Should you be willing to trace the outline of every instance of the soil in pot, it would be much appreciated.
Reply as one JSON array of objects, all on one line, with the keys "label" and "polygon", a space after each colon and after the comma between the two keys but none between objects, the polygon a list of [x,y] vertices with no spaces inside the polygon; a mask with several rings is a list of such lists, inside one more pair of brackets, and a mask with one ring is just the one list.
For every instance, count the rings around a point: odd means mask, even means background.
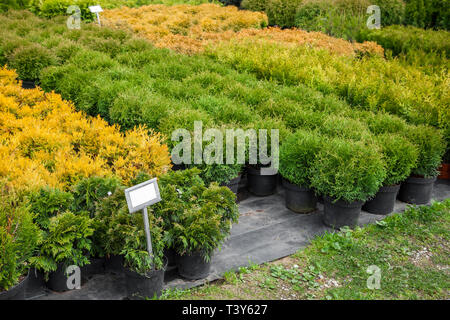
[{"label": "soil in pot", "polygon": [[313,190],[299,186],[295,185],[291,183],[285,179],[283,179],[282,184],[285,189],[285,201],[286,207],[292,211],[299,213],[307,213],[316,210],[317,198]]},{"label": "soil in pot", "polygon": [[144,275],[142,275],[126,268],[124,268],[125,277],[126,281],[127,295],[129,299],[134,300],[140,300],[148,298],[159,297],[161,294],[164,283],[164,273],[167,267],[167,258],[165,258],[164,268],[157,270],[150,270]]},{"label": "soil in pot", "polygon": [[241,179],[241,175],[238,175],[237,177],[231,180],[227,183],[226,184],[222,184],[222,186],[226,186],[227,187],[236,195],[237,195],[240,181]]},{"label": "soil in pot", "polygon": [[20,279],[19,278],[19,282],[8,290],[4,291],[0,291],[0,300],[24,300],[25,298],[25,293],[28,283],[30,277],[29,272],[28,274]]},{"label": "soil in pot", "polygon": [[247,186],[250,193],[257,196],[266,196],[274,194],[276,191],[278,179],[278,174],[274,173],[269,175],[261,175],[261,168],[256,168],[249,166],[247,169],[247,178],[248,182]]},{"label": "soil in pot", "polygon": [[426,204],[430,202],[434,184],[436,177],[432,178],[414,177],[410,177],[405,181],[403,182],[400,188],[398,195],[398,199],[401,201],[412,204]]},{"label": "soil in pot", "polygon": [[387,215],[393,212],[396,199],[398,192],[400,188],[400,185],[395,185],[391,186],[387,186],[381,187],[373,199],[370,200],[365,203],[362,208],[363,210],[373,214],[383,215]]},{"label": "soil in pot", "polygon": [[203,254],[201,251],[198,251],[190,254],[186,254],[182,256],[177,254],[176,258],[178,271],[179,275],[189,280],[195,280],[202,279],[207,277],[209,273],[211,265],[211,262],[205,262]]},{"label": "soil in pot", "polygon": [[357,226],[362,206],[364,203],[364,201],[356,201],[351,203],[341,200],[336,201],[332,198],[327,196],[323,196],[324,204],[324,209],[323,220],[324,224],[335,229],[339,229],[345,226],[353,227]]}]

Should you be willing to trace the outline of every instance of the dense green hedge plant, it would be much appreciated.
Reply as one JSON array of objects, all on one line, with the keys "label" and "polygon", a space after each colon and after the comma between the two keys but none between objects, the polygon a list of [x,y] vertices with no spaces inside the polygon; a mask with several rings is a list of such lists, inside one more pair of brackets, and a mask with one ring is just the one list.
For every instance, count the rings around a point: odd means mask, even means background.
[{"label": "dense green hedge plant", "polygon": [[412,170],[416,165],[418,157],[418,150],[412,143],[405,138],[397,134],[392,134],[384,134],[377,136],[375,140],[380,147],[383,155],[383,159],[386,165],[386,177],[383,182],[383,186],[389,186],[398,184],[405,180],[410,174]]},{"label": "dense green hedge plant", "polygon": [[306,0],[301,4],[296,12],[295,22],[295,26],[310,31],[320,31],[332,36],[344,38],[350,40],[354,40],[362,29],[365,28],[367,18],[365,12],[369,2],[363,1],[351,1],[347,0],[333,1],[326,0],[310,1]]},{"label": "dense green hedge plant", "polygon": [[209,165],[205,164],[200,165],[191,165],[187,167],[198,167],[201,171],[200,175],[202,179],[205,183],[205,185],[209,185],[211,183],[216,182],[222,185],[226,185],[232,180],[238,177],[242,171],[244,165],[238,164],[211,164]]},{"label": "dense green hedge plant", "polygon": [[31,45],[18,48],[12,52],[9,58],[9,66],[17,71],[18,75],[21,80],[30,80],[35,81],[39,80],[41,71],[48,66],[56,64],[57,60],[53,53],[49,50],[38,44],[31,44]]},{"label": "dense green hedge plant", "polygon": [[41,238],[41,232],[38,227],[33,221],[33,216],[25,205],[10,195],[0,194],[0,199],[1,203],[0,210],[0,291],[7,290],[18,283],[28,270],[30,266],[29,260],[33,255]]},{"label": "dense green hedge plant", "polygon": [[266,9],[268,0],[243,0],[241,3],[241,8],[248,10],[255,11],[265,11]]},{"label": "dense green hedge plant", "polygon": [[367,13],[367,8],[371,5],[379,5],[381,12],[381,22],[382,26],[402,23],[404,12],[404,4],[402,0],[377,0],[373,1],[361,0],[304,0],[297,9],[295,20],[295,26],[310,31],[320,31],[332,36],[343,38],[350,40],[355,40],[359,38],[360,33],[367,29],[367,21],[369,17]]},{"label": "dense green hedge plant", "polygon": [[68,210],[72,208],[74,198],[72,194],[68,192],[65,192],[55,188],[46,187],[34,192],[29,195],[30,210],[34,215],[35,222],[37,223],[42,230],[48,230],[49,228],[51,218],[58,215],[63,213]]},{"label": "dense green hedge plant", "polygon": [[422,176],[426,178],[436,177],[439,173],[438,168],[442,162],[442,158],[446,150],[446,143],[441,132],[434,128],[423,125],[416,126],[408,126],[405,133],[412,143],[415,144],[418,150],[418,158],[417,165],[412,170],[412,175]]},{"label": "dense green hedge plant", "polygon": [[446,0],[405,0],[406,4],[405,13],[405,19],[404,23],[407,25],[412,25],[417,27],[422,28],[450,29],[450,24],[449,20],[450,14],[450,3]]},{"label": "dense green hedge plant", "polygon": [[366,30],[361,36],[363,37],[359,40],[375,41],[386,49],[392,50],[393,55],[398,55],[402,53],[408,53],[414,50],[421,50],[428,53],[435,52],[433,53],[444,54],[447,58],[450,57],[450,32],[443,30],[438,31],[429,29],[427,30],[411,26],[402,26],[396,25],[380,29]]},{"label": "dense green hedge plant", "polygon": [[290,28],[294,26],[295,22],[295,16],[298,8],[302,0],[267,0],[266,9],[266,13],[268,17],[269,21],[269,25],[276,26],[283,28]]},{"label": "dense green hedge plant", "polygon": [[2,1],[0,4],[0,12],[2,11],[6,11],[9,9],[23,9],[27,8],[32,0],[2,0]]},{"label": "dense green hedge plant", "polygon": [[311,167],[311,186],[324,196],[328,196],[336,200],[342,200],[348,202],[361,201],[365,201],[376,193],[381,186],[386,177],[386,173],[385,164],[379,151],[377,145],[353,141],[340,138],[332,138],[324,143],[321,149],[317,155]]},{"label": "dense green hedge plant", "polygon": [[279,173],[288,181],[293,184],[307,188],[310,187],[311,170],[311,166],[314,161],[316,155],[322,147],[325,138],[317,132],[303,130],[299,130],[286,139],[280,149],[280,162]]}]

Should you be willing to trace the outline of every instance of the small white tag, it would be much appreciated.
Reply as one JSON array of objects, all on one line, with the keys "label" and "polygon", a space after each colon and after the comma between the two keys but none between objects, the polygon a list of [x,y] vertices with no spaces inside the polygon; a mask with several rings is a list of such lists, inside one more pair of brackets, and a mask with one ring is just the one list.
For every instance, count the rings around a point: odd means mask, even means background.
[{"label": "small white tag", "polygon": [[153,200],[157,197],[155,188],[154,184],[148,184],[148,185],[130,192],[130,194],[129,192],[131,202],[133,207],[137,207],[147,202],[149,202]]},{"label": "small white tag", "polygon": [[90,6],[89,9],[92,13],[96,13],[103,12],[103,10],[100,5],[95,5],[97,6]]}]

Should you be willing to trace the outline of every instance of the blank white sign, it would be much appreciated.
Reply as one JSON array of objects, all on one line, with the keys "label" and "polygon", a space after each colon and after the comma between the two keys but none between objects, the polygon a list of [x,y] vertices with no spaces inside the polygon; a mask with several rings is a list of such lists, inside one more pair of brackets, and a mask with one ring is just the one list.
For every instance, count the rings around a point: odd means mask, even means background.
[{"label": "blank white sign", "polygon": [[103,11],[100,5],[95,5],[97,6],[90,6],[89,9],[92,13],[96,13],[103,12]]},{"label": "blank white sign", "polygon": [[149,202],[157,198],[156,192],[154,184],[149,184],[145,186],[130,192],[129,194],[132,206],[137,207],[147,202]]}]

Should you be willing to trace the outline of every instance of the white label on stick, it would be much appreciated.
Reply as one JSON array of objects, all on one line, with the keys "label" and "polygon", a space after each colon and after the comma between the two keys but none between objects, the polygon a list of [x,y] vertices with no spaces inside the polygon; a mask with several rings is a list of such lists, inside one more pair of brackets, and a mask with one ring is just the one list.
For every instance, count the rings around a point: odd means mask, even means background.
[{"label": "white label on stick", "polygon": [[103,12],[103,10],[100,5],[95,5],[97,6],[90,6],[89,9],[92,13],[96,13]]},{"label": "white label on stick", "polygon": [[135,207],[150,201],[156,198],[157,197],[155,187],[153,183],[152,183],[143,187],[130,192],[129,194],[132,206]]}]

